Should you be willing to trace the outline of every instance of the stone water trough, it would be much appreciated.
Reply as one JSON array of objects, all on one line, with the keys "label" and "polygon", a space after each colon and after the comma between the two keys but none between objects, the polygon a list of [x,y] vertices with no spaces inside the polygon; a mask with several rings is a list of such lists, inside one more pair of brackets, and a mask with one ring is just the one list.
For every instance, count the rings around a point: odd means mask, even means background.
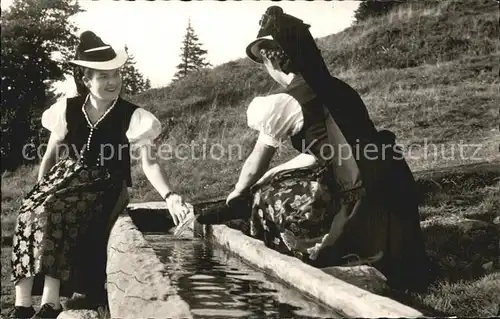
[{"label": "stone water trough", "polygon": [[[308,265],[295,258],[283,255],[266,247],[261,241],[248,237],[240,231],[224,225],[210,226],[192,225],[192,236],[199,234],[241,257],[247,262],[266,273],[278,278],[301,292],[349,317],[417,317],[423,315],[418,311],[368,290],[383,292],[385,288],[384,277],[371,267],[357,267],[353,270],[346,267],[330,267],[327,272]],[[146,231],[161,231],[162,227],[167,226],[167,222],[162,220],[167,212],[163,202],[129,204],[127,212],[120,217],[113,229],[108,247],[108,293],[111,318],[192,318],[188,304],[180,298],[170,283],[168,275],[164,273],[162,264],[142,234]],[[348,283],[348,281],[359,283],[358,286]]]},{"label": "stone water trough", "polygon": [[[224,225],[208,226],[192,224],[190,233],[186,236],[201,236],[237,255],[249,264],[270,275],[275,277],[309,297],[336,310],[341,316],[370,318],[379,317],[420,317],[424,316],[421,312],[384,296],[386,290],[385,277],[373,268],[367,266],[347,267],[330,267],[326,269],[319,269],[308,265],[295,258],[283,255],[266,247],[262,242],[245,235],[240,231]],[[144,232],[172,232],[172,222],[167,218],[168,214],[164,202],[131,203],[127,209],[119,218],[112,230],[108,246],[108,262],[107,266],[108,282],[107,286],[110,314],[110,318],[193,318],[189,304],[180,297],[150,243],[144,237]],[[425,179],[423,196],[430,196],[443,187],[432,181],[440,178],[443,172],[418,172],[415,177]],[[60,318],[96,318],[98,313],[73,311],[61,314]],[[500,163],[492,170],[489,164],[487,171],[500,173]],[[220,204],[220,202],[196,204],[205,207]]]}]

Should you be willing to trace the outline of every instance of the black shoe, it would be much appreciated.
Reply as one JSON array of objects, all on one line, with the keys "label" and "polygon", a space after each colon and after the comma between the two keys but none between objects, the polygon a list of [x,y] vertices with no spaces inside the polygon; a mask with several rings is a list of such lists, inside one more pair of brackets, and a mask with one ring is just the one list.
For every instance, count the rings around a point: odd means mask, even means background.
[{"label": "black shoe", "polygon": [[36,314],[31,317],[31,319],[56,319],[58,316],[62,311],[62,306],[55,310],[51,304],[43,304]]},{"label": "black shoe", "polygon": [[35,312],[34,308],[30,306],[31,307],[14,306],[8,314],[7,318],[12,319],[30,319],[35,313]]}]

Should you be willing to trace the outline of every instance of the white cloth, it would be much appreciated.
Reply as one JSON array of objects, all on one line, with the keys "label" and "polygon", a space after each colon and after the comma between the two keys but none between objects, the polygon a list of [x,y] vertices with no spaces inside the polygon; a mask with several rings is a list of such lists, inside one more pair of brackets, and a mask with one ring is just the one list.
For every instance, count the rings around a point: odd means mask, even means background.
[{"label": "white cloth", "polygon": [[34,282],[34,277],[27,277],[20,279],[15,286],[15,306],[27,307],[31,307],[32,305],[32,289]]},{"label": "white cloth", "polygon": [[[161,124],[157,118],[150,112],[142,108],[137,108],[132,115],[126,135],[130,143],[136,146],[142,146],[148,144],[152,144],[154,140],[158,137],[161,132]],[[46,110],[43,113],[41,121],[43,126],[56,135],[61,138],[64,138],[67,133],[66,110],[66,100],[62,99],[54,104]]]},{"label": "white cloth", "polygon": [[45,275],[43,291],[42,295],[41,304],[52,304],[54,307],[54,309],[59,309],[61,305],[60,304],[60,280],[57,279],[50,276]]},{"label": "white cloth", "polygon": [[150,112],[142,108],[137,108],[132,115],[128,129],[126,135],[130,143],[136,146],[142,146],[147,144],[151,145],[155,139],[159,136],[162,130],[160,121]]},{"label": "white cloth", "polygon": [[304,120],[301,107],[298,101],[290,95],[285,93],[280,93],[262,97],[257,97],[252,100],[247,109],[247,122],[249,127],[259,131],[259,141],[274,147],[278,147],[282,140],[290,136],[297,134],[302,128]]}]

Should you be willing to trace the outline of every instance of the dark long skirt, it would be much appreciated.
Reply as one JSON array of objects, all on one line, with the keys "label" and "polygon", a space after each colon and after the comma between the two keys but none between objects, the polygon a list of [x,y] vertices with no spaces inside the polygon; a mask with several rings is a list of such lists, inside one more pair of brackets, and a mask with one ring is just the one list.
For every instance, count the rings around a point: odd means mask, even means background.
[{"label": "dark long skirt", "polygon": [[128,202],[127,190],[122,177],[110,173],[106,168],[84,165],[71,159],[65,159],[58,162],[33,188],[24,198],[17,218],[13,240],[12,261],[12,280],[16,283],[22,278],[35,277],[32,295],[41,295],[44,276],[48,275],[61,281],[60,296],[71,296],[72,292],[86,293],[97,290],[105,285],[106,244],[111,226]]},{"label": "dark long skirt", "polygon": [[[412,174],[403,160],[393,164],[380,187],[385,195],[369,196],[365,193],[358,196],[353,196],[348,201],[335,199],[333,190],[317,176],[317,171],[304,169],[277,174],[273,179],[255,191],[253,202],[251,223],[252,235],[263,240],[267,246],[286,254],[295,256],[316,267],[324,267],[337,265],[368,264],[380,270],[387,278],[390,286],[397,289],[421,290],[426,288],[429,270],[420,227],[418,207]],[[331,227],[335,227],[337,236],[327,247],[315,251],[314,246],[319,244]]]}]

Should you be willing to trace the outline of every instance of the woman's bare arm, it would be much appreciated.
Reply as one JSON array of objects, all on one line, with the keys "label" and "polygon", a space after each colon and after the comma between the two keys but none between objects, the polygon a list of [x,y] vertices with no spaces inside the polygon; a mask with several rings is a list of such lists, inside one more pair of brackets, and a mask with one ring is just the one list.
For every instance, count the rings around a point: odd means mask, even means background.
[{"label": "woman's bare arm", "polygon": [[166,173],[163,166],[158,162],[157,157],[152,152],[152,145],[144,145],[140,147],[142,168],[145,175],[152,185],[163,198],[165,198],[166,194],[171,193],[166,200],[167,204],[167,208],[173,220],[175,225],[179,224],[186,217],[190,210],[181,195],[173,192],[173,188],[167,179]]},{"label": "woman's bare arm", "polygon": [[238,193],[242,193],[249,189],[267,170],[274,155],[276,150],[276,148],[257,141],[252,152],[246,160],[242,168],[237,184],[236,184],[234,192]]},{"label": "woman's bare arm", "polygon": [[60,154],[59,153],[62,140],[57,134],[51,133],[50,137],[48,142],[47,149],[41,161],[38,176],[38,181],[40,181],[43,177],[56,163]]},{"label": "woman's bare arm", "polygon": [[276,166],[266,172],[256,183],[256,185],[260,185],[264,183],[274,176],[277,173],[284,170],[295,169],[309,167],[313,166],[318,162],[314,156],[308,154],[302,153],[297,156],[286,162]]}]

